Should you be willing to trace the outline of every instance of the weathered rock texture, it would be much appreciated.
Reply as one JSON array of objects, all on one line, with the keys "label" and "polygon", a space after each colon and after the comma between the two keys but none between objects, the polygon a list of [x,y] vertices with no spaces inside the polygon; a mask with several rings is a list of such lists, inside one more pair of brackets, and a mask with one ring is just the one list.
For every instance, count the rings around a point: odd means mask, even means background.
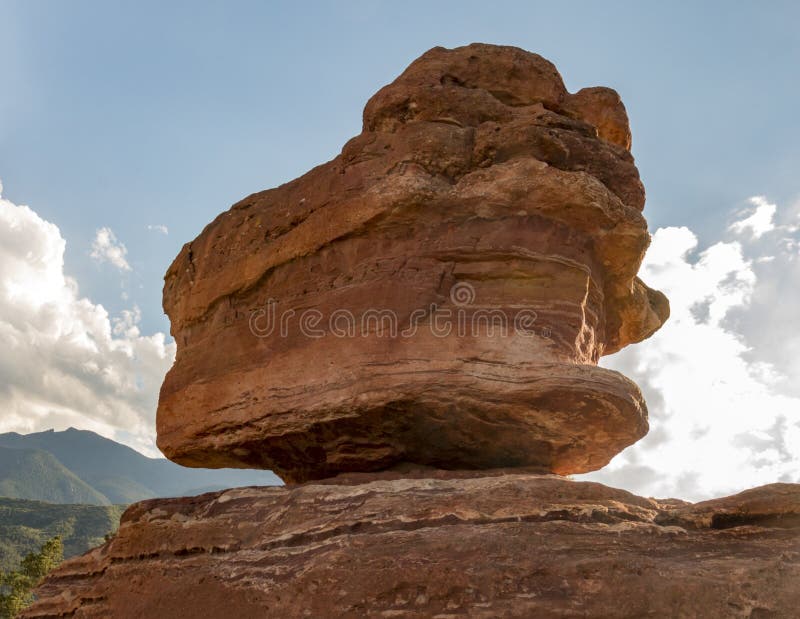
[{"label": "weathered rock texture", "polygon": [[398,618],[599,617],[795,618],[800,607],[800,484],[773,484],[724,499],[692,505],[677,501],[658,502],[593,483],[509,471],[467,474],[432,472],[402,479],[388,473],[364,474],[290,488],[242,488],[190,498],[145,501],[128,508],[116,538],[83,556],[66,562],[38,591],[41,600],[22,617],[134,618],[235,617],[394,617]]},{"label": "weathered rock texture", "polygon": [[[647,432],[647,410],[636,386],[617,373],[595,367],[599,357],[651,335],[669,314],[666,299],[635,277],[649,240],[643,215],[644,191],[630,152],[630,133],[625,109],[615,91],[596,87],[569,94],[554,66],[541,57],[515,48],[474,44],[453,50],[434,48],[366,103],[362,133],[348,142],[338,157],[286,185],[249,196],[221,215],[181,251],[165,276],[164,303],[179,350],[163,386],[158,409],[158,444],[167,457],[189,466],[269,467],[290,482],[321,478],[348,471],[385,469],[405,461],[455,470],[527,465],[560,473],[593,471]],[[449,312],[452,331],[446,334],[437,321]],[[385,323],[369,310],[391,311]]]}]

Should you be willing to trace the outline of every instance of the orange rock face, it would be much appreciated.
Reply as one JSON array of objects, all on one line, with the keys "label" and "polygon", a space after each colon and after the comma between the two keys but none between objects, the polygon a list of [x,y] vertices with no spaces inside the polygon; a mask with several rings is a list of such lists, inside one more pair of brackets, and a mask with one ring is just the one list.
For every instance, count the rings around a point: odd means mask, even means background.
[{"label": "orange rock face", "polygon": [[627,116],[617,93],[601,87],[568,94],[555,67],[540,56],[514,48],[475,44],[453,50],[434,48],[366,103],[363,132],[348,142],[338,157],[286,185],[249,196],[216,219],[176,257],[165,278],[164,303],[179,350],[163,385],[158,410],[158,445],[170,459],[189,466],[270,468],[290,482],[328,477],[342,472],[382,470],[407,462],[449,469],[525,466],[561,473],[594,471],[648,431],[646,408],[637,386],[617,373],[596,367],[599,357],[650,336],[668,316],[667,300],[635,277],[650,238],[642,215],[645,193],[632,158]]},{"label": "orange rock face", "polygon": [[606,617],[795,618],[800,602],[800,485],[777,483],[724,499],[693,505],[675,501],[659,502],[596,484],[511,471],[472,474],[429,471],[409,479],[386,473],[362,474],[294,487],[241,488],[189,498],[148,500],[128,508],[115,539],[59,567],[38,590],[39,601],[21,617],[131,618],[240,617],[400,617],[408,619],[439,617]]}]

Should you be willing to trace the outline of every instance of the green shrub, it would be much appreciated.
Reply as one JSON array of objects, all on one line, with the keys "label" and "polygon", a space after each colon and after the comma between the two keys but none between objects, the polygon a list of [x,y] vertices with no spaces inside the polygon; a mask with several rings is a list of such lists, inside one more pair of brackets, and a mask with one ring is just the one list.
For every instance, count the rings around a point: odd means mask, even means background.
[{"label": "green shrub", "polygon": [[26,555],[18,570],[0,573],[0,616],[4,619],[12,619],[20,612],[34,601],[33,590],[51,570],[58,566],[63,561],[63,545],[60,537],[56,536],[44,543],[38,553],[33,552]]}]

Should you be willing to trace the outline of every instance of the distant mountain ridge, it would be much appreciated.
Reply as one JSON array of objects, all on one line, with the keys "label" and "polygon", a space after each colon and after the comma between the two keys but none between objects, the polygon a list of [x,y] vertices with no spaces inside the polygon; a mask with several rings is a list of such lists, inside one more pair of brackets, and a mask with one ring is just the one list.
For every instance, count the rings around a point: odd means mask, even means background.
[{"label": "distant mountain ridge", "polygon": [[278,485],[282,481],[269,471],[241,469],[195,469],[183,467],[164,459],[149,458],[128,447],[90,431],[70,428],[64,431],[51,430],[24,435],[13,433],[0,434],[0,496],[4,496],[60,503],[84,503],[97,505],[124,504],[155,497],[182,496],[231,487],[257,485]]},{"label": "distant mountain ridge", "polygon": [[109,505],[110,501],[103,493],[99,492],[68,469],[49,452],[38,449],[14,448],[0,447],[0,496],[13,498],[43,501],[54,503],[77,503],[97,505]]}]

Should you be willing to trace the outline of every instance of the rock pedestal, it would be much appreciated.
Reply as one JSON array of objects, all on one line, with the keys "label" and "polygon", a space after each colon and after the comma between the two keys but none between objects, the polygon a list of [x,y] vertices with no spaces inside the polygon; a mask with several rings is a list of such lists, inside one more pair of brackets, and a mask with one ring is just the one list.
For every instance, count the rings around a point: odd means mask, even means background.
[{"label": "rock pedestal", "polygon": [[673,501],[662,503],[601,485],[511,471],[470,473],[428,472],[415,478],[389,474],[358,475],[288,488],[241,488],[189,498],[145,501],[128,508],[116,539],[60,567],[39,590],[40,602],[22,616],[28,618],[63,617],[117,619],[209,617],[275,618],[392,617],[411,619],[570,617],[634,618],[647,617],[693,617],[707,619],[741,617],[796,618],[800,595],[800,485],[774,484],[731,497],[694,505]]},{"label": "rock pedestal", "polygon": [[187,466],[271,468],[289,482],[323,478],[343,472],[387,469],[405,463],[455,469],[528,466],[564,474],[596,470],[648,431],[646,407],[636,386],[615,372],[595,367],[599,357],[649,336],[668,316],[667,300],[635,277],[649,239],[643,216],[644,191],[631,155],[627,114],[617,94],[599,87],[569,94],[554,66],[540,56],[514,48],[478,44],[452,50],[437,48],[426,53],[366,103],[363,132],[348,142],[338,157],[286,185],[249,196],[216,219],[179,254],[165,277],[164,304],[177,345],[177,358],[164,383],[158,409],[158,445],[168,457]]}]

